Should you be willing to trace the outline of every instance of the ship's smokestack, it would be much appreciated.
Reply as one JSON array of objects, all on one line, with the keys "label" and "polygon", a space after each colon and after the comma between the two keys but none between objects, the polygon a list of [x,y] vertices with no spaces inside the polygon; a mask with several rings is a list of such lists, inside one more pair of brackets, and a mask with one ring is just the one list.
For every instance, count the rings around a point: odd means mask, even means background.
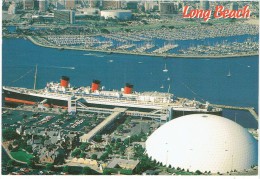
[{"label": "ship's smokestack", "polygon": [[69,84],[69,79],[70,81],[69,77],[65,76],[62,76],[60,81],[60,85],[63,87],[67,88]]},{"label": "ship's smokestack", "polygon": [[124,88],[124,94],[131,94],[132,93],[133,85],[128,83],[127,82]]},{"label": "ship's smokestack", "polygon": [[100,86],[101,81],[97,80],[93,80],[92,85],[92,92],[93,92],[99,89],[99,84]]}]

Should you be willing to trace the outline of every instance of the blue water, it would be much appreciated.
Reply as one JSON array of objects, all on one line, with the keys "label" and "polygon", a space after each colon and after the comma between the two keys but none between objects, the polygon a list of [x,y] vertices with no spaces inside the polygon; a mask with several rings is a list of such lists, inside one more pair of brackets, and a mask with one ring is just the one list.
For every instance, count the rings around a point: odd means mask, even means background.
[{"label": "blue water", "polygon": [[[139,56],[115,54],[111,54],[81,51],[61,50],[40,47],[33,44],[29,41],[21,39],[3,39],[3,60],[2,64],[3,68],[3,85],[8,85],[33,88],[34,74],[33,68],[38,64],[38,69],[37,88],[43,88],[47,82],[54,81],[58,81],[62,75],[66,75],[70,77],[72,86],[89,86],[94,78],[102,81],[102,85],[107,89],[116,89],[120,90],[126,82],[134,84],[135,91],[167,91],[170,84],[170,92],[179,97],[184,97],[217,104],[222,104],[238,106],[251,106],[258,110],[258,56],[250,57],[233,58],[211,59],[199,59],[165,58],[159,57]],[[225,111],[223,115],[232,119],[237,112],[237,122],[246,127],[257,127],[257,124],[248,112],[235,111]],[[166,63],[168,72],[164,74],[163,70]],[[226,77],[230,68],[231,77]],[[92,55],[83,55],[85,54],[94,54]],[[159,88],[163,85],[163,89]]]}]

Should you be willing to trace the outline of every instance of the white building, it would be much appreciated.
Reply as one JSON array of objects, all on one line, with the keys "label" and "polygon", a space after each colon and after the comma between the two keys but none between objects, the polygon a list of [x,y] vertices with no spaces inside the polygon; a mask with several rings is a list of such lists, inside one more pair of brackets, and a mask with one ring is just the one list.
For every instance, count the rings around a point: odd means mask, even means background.
[{"label": "white building", "polygon": [[130,10],[105,10],[101,11],[101,17],[104,17],[106,19],[110,19],[108,18],[123,20],[128,20],[132,18],[132,11]]},{"label": "white building", "polygon": [[209,171],[212,173],[225,173],[236,170],[237,171],[242,171],[258,165],[258,142],[248,131],[238,124],[230,120],[223,117],[207,114],[194,114],[192,115],[188,115],[177,118],[165,124],[155,131],[146,141],[146,149],[148,156],[168,166],[177,167],[194,172],[198,170],[202,172]]}]

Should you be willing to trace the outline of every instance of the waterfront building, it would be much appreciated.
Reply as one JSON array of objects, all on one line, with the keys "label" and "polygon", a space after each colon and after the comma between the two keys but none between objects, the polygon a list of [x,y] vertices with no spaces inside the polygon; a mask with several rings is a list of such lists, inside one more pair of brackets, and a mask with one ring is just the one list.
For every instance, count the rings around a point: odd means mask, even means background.
[{"label": "waterfront building", "polygon": [[171,165],[172,167],[179,168],[193,172],[200,171],[200,172],[221,173],[225,173],[233,171],[244,171],[258,164],[258,142],[247,130],[235,122],[226,118],[209,114],[191,114],[193,115],[188,115],[177,118],[165,124],[155,131],[146,141],[146,150],[149,157],[167,166]]},{"label": "waterfront building", "polygon": [[208,0],[200,0],[200,9],[206,10],[210,9],[210,5]]},{"label": "waterfront building", "polygon": [[71,10],[55,10],[54,13],[54,21],[63,23],[67,23],[74,24],[75,22],[75,11]]},{"label": "waterfront building", "polygon": [[77,15],[81,14],[82,15],[98,15],[100,11],[99,9],[95,8],[83,8],[81,9],[77,9],[78,14],[75,15]]},{"label": "waterfront building", "polygon": [[110,19],[108,18],[123,20],[128,20],[132,18],[132,11],[130,10],[105,10],[101,11],[101,17],[104,17],[106,19]]}]

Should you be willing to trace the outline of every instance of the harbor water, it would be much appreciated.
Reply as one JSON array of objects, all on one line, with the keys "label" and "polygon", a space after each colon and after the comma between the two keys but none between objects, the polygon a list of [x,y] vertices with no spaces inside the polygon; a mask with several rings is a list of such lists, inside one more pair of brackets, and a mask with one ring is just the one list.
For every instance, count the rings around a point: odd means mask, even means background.
[{"label": "harbor water", "polygon": [[[44,88],[47,82],[54,81],[59,81],[61,76],[65,75],[70,77],[70,82],[72,86],[89,86],[94,78],[100,80],[105,89],[115,89],[119,90],[127,83],[134,84],[134,91],[156,91],[167,92],[168,90],[176,96],[199,100],[203,102],[207,101],[214,104],[254,107],[258,114],[258,56],[229,58],[210,59],[170,58],[143,56],[116,54],[99,53],[95,52],[64,50],[54,49],[37,46],[27,40],[21,39],[3,39],[2,76],[2,81],[3,85],[33,88],[34,78],[34,68],[38,64],[37,88]],[[257,128],[257,123],[250,113],[245,111],[230,111],[224,110],[223,115],[238,122],[245,127]],[[163,71],[166,67],[168,72]],[[229,71],[231,75],[228,76]]]}]

